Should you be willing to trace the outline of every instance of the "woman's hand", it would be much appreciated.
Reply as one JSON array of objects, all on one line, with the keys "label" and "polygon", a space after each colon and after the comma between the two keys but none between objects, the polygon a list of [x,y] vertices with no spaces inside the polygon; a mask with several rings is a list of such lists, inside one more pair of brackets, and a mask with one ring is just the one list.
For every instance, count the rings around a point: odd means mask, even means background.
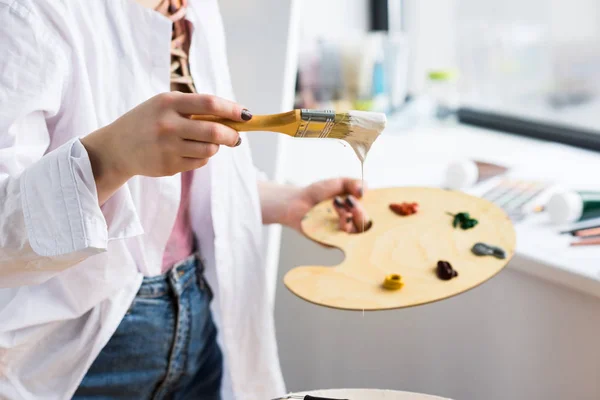
[{"label": "woman's hand", "polygon": [[301,221],[309,210],[322,201],[330,199],[340,219],[340,229],[347,232],[361,232],[368,229],[371,221],[359,201],[365,189],[361,187],[360,181],[346,178],[325,180],[315,183],[305,188],[300,188],[278,185],[264,182],[259,184],[264,224],[279,223],[295,229],[301,232]]},{"label": "woman's hand", "polygon": [[102,205],[118,188],[135,175],[142,175],[155,177],[172,175],[181,172],[199,168],[207,164],[209,159],[216,154],[221,145],[232,147],[238,146],[241,142],[238,132],[221,124],[205,121],[192,120],[188,118],[190,114],[213,115],[236,121],[246,121],[252,118],[251,114],[240,105],[224,99],[209,95],[170,92],[158,95],[141,104],[109,125],[85,137],[81,141],[87,151],[91,161],[98,192],[99,201]]}]

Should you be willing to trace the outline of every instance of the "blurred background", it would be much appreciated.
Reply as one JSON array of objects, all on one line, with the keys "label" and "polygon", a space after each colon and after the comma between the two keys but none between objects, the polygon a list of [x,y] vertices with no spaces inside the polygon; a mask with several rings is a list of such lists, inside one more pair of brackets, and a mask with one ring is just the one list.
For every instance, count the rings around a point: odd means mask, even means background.
[{"label": "blurred background", "polygon": [[[460,399],[600,399],[600,255],[598,231],[584,231],[600,226],[600,91],[600,3],[596,0],[308,0],[221,0],[234,89],[239,100],[257,114],[304,108],[358,109],[386,112],[389,126],[372,148],[365,164],[365,179],[371,187],[415,185],[449,187],[487,198],[505,209],[517,227],[517,255],[500,275],[470,292],[442,302],[403,310],[363,314],[325,309],[296,299],[281,283],[286,272],[298,265],[335,265],[343,259],[341,251],[321,248],[297,233],[277,226],[265,229],[265,263],[272,275],[272,293],[282,365],[289,390],[359,387],[408,390]],[[360,178],[360,166],[350,149],[334,141],[305,141],[266,132],[249,135],[256,165],[274,181],[303,185],[328,177],[351,176]]]}]

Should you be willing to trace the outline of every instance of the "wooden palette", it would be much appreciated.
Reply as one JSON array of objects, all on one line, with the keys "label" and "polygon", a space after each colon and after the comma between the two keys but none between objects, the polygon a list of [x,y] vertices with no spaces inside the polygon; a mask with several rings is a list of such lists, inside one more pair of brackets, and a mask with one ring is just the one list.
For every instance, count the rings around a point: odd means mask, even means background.
[{"label": "wooden palette", "polygon": [[[410,187],[370,190],[361,200],[373,222],[371,229],[364,233],[350,234],[338,230],[338,220],[331,200],[318,204],[307,214],[302,223],[303,230],[309,238],[321,243],[341,249],[345,255],[345,260],[337,266],[301,266],[290,270],[284,278],[284,283],[290,291],[304,300],[320,305],[339,309],[356,310],[380,310],[401,308],[419,305],[441,300],[459,294],[475,287],[496,275],[514,255],[516,237],[512,223],[502,209],[486,200],[455,191],[431,188]],[[500,247],[505,250],[507,259],[499,259],[489,256],[476,256],[470,250],[477,241]],[[452,226],[453,217],[446,213],[454,214],[468,211],[472,217],[479,220],[479,224],[472,229],[464,230]],[[418,213],[410,216],[400,216],[389,210],[389,203],[416,202],[420,205]],[[439,279],[435,273],[438,259],[448,261],[458,273],[458,277],[445,281]],[[381,285],[388,274],[400,274],[404,285],[400,290],[386,290]]]}]

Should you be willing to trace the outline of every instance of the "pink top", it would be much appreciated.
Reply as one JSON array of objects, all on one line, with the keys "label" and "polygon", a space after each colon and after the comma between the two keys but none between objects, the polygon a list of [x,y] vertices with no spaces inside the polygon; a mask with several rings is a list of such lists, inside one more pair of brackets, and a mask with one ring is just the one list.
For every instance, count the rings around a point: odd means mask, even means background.
[{"label": "pink top", "polygon": [[[184,19],[188,0],[162,0],[156,10],[169,17],[174,23],[171,51],[172,58],[171,77],[171,90],[177,90],[185,92],[196,92],[188,67],[187,52],[189,45],[189,27]],[[181,199],[175,223],[164,252],[162,264],[162,273],[166,272],[178,262],[183,260],[192,254],[194,250],[194,237],[189,214],[190,191],[193,175],[193,171],[181,173]]]},{"label": "pink top", "polygon": [[193,171],[189,171],[181,174],[182,181],[181,190],[181,199],[177,215],[174,226],[163,255],[162,268],[163,273],[167,271],[176,263],[186,258],[193,253],[194,245],[194,236],[191,226],[191,222],[189,214],[190,190],[193,175]]}]

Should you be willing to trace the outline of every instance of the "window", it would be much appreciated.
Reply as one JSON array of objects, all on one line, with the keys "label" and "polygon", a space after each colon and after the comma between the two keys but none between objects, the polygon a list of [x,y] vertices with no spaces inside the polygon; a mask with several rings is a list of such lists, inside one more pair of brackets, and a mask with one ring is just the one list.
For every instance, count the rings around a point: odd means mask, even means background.
[{"label": "window", "polygon": [[[413,54],[411,87],[414,93],[419,93],[428,69],[456,67],[460,74],[459,89],[461,107],[458,112],[459,119],[464,122],[565,143],[600,151],[600,2],[593,0],[507,0],[500,2],[489,0],[401,0],[403,12],[403,28],[410,37]],[[390,4],[396,4],[399,0],[389,0]]]}]

